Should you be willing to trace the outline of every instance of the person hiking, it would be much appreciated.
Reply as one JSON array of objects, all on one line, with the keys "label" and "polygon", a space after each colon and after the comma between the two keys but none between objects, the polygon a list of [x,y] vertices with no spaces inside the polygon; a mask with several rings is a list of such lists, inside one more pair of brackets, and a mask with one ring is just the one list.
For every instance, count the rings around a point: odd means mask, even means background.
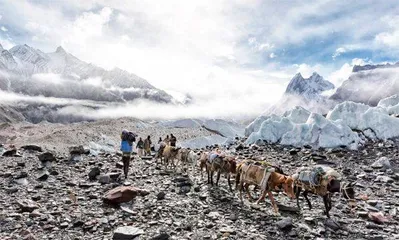
[{"label": "person hiking", "polygon": [[158,141],[158,145],[159,144],[163,141],[161,137],[160,137]]},{"label": "person hiking", "polygon": [[168,134],[164,140],[164,142],[166,145],[170,145],[170,139]]},{"label": "person hiking", "polygon": [[149,135],[145,140],[144,143],[144,148],[145,154],[146,156],[150,156],[151,154],[151,145],[152,143]]},{"label": "person hiking", "polygon": [[122,151],[122,157],[123,167],[125,179],[127,179],[129,169],[129,165],[131,157],[131,153],[133,149],[133,144],[135,141],[135,134],[124,129],[123,131],[122,129],[121,140],[121,146],[120,150]]},{"label": "person hiking", "polygon": [[136,149],[137,147],[138,156],[141,157],[144,155],[144,142],[140,136],[138,143],[137,141]]},{"label": "person hiking", "polygon": [[176,137],[172,134],[171,133],[170,142],[170,146],[176,147],[176,143],[177,141]]}]

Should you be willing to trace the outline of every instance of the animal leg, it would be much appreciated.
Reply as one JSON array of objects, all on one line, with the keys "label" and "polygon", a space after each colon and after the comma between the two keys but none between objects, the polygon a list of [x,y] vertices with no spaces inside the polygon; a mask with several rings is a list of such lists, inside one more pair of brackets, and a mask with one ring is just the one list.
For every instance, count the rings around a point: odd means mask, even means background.
[{"label": "animal leg", "polygon": [[211,180],[210,177],[210,171],[207,166],[205,166],[206,170],[205,168],[207,175],[208,179],[208,183],[209,185]]},{"label": "animal leg", "polygon": [[245,187],[244,185],[247,195],[247,196],[252,202],[254,199],[254,197],[250,194],[249,187],[250,185],[249,184],[245,184]]},{"label": "animal leg", "polygon": [[[261,195],[257,201],[256,202],[257,205],[258,203],[259,205],[260,201],[264,200],[267,192],[265,191],[262,191]],[[270,194],[269,194],[269,198],[270,198]],[[269,191],[268,194],[269,193],[270,193]]]},{"label": "animal leg", "polygon": [[214,171],[212,169],[210,172],[210,176],[211,186],[213,186],[213,175]]},{"label": "animal leg", "polygon": [[230,180],[230,174],[228,174],[226,175],[229,187],[231,192],[233,192]]},{"label": "animal leg", "polygon": [[220,170],[218,170],[217,173],[216,186],[218,186],[218,184],[220,177],[221,173],[220,175]]},{"label": "animal leg", "polygon": [[302,189],[299,187],[295,187],[295,191],[297,204],[298,209],[300,209],[299,197]]},{"label": "animal leg", "polygon": [[278,214],[279,210],[277,205],[274,199],[273,195],[271,191],[268,191],[268,195],[270,200],[271,200],[275,213]]},{"label": "animal leg", "polygon": [[323,196],[323,200],[325,207],[325,213],[328,219],[329,217],[330,219],[329,210],[330,210],[329,205],[329,200],[327,195],[325,195]]},{"label": "animal leg", "polygon": [[304,190],[303,195],[307,202],[309,207],[309,210],[313,209],[312,208],[312,206],[310,200],[308,199],[308,195],[306,194],[308,194],[307,190]]},{"label": "animal leg", "polygon": [[243,202],[242,194],[243,188],[243,180],[241,180],[239,184],[239,196],[240,198],[242,204]]}]

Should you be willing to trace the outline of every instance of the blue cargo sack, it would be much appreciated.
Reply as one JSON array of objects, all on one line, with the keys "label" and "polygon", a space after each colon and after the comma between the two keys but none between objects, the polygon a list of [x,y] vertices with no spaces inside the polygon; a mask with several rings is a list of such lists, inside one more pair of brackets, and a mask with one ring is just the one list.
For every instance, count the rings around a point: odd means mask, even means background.
[{"label": "blue cargo sack", "polygon": [[119,149],[123,152],[126,152],[131,153],[133,148],[133,146],[128,143],[130,142],[126,141],[121,141],[121,149]]}]

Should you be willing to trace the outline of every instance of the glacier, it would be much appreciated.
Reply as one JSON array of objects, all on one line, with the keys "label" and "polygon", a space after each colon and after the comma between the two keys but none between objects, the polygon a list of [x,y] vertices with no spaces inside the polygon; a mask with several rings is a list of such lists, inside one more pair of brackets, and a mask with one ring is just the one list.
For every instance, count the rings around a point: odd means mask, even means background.
[{"label": "glacier", "polygon": [[[263,141],[298,147],[308,145],[314,148],[330,148],[347,147],[348,149],[355,150],[364,143],[364,139],[369,141],[394,139],[399,137],[399,119],[393,115],[393,108],[399,109],[399,97],[395,95],[387,98],[382,99],[376,107],[372,107],[364,104],[347,101],[336,105],[325,117],[317,113],[310,113],[301,107],[297,107],[284,113],[282,116],[270,116],[267,118],[258,118],[247,127],[247,129],[253,129],[246,140],[246,144],[253,144]],[[261,119],[265,119],[261,124]]]}]

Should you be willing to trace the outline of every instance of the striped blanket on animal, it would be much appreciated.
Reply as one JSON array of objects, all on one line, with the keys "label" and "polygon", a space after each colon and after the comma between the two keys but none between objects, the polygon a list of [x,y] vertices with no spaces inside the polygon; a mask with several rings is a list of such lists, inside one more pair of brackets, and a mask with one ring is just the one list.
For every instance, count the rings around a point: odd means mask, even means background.
[{"label": "striped blanket on animal", "polygon": [[269,178],[272,172],[275,172],[275,168],[271,167],[265,167],[264,174],[260,185],[262,190],[265,191],[266,191],[268,186],[267,185]]}]

